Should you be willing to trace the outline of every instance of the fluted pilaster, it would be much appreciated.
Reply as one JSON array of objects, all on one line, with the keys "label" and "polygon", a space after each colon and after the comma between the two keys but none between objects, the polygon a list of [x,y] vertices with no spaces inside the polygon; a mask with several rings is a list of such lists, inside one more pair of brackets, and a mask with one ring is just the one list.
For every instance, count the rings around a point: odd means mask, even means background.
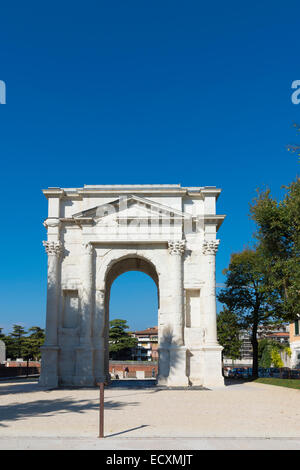
[{"label": "fluted pilaster", "polygon": [[215,259],[219,244],[219,240],[213,240],[207,241],[205,240],[202,247],[205,258],[205,283],[203,289],[203,296],[205,309],[204,313],[205,317],[205,326],[206,331],[205,344],[214,346],[218,345],[217,336],[216,307],[216,285],[215,274],[216,264]]},{"label": "fluted pilaster", "polygon": [[92,323],[92,313],[93,303],[92,299],[93,279],[93,259],[94,249],[92,243],[83,243],[82,245],[83,251],[81,277],[82,284],[81,295],[81,311],[82,315],[81,320],[81,327],[80,340],[81,344],[91,345]]},{"label": "fluted pilaster", "polygon": [[43,244],[48,255],[48,265],[47,288],[47,296],[46,319],[46,334],[45,345],[50,345],[57,346],[58,317],[59,283],[59,267],[62,250],[62,246],[60,241],[44,241]]},{"label": "fluted pilaster", "polygon": [[184,342],[183,333],[183,269],[182,256],[185,250],[185,243],[184,239],[179,241],[168,241],[168,250],[171,256],[171,271],[170,275],[172,278],[172,286],[173,314],[173,342],[178,345],[183,345]]}]

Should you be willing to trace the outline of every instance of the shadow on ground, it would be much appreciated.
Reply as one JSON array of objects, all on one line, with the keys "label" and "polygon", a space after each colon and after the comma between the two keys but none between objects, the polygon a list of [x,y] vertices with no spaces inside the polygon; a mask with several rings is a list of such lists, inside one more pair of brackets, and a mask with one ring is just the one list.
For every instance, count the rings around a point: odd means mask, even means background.
[{"label": "shadow on ground", "polygon": [[156,387],[157,383],[158,382],[154,379],[132,379],[130,380],[123,379],[119,380],[112,380],[108,386],[108,388],[118,388],[145,389],[152,388]]},{"label": "shadow on ground", "polygon": [[13,394],[40,392],[42,391],[46,393],[47,392],[51,392],[51,390],[45,390],[40,387],[39,387],[37,379],[22,379],[22,383],[20,380],[14,380],[4,381],[0,382],[0,395]]},{"label": "shadow on ground", "polygon": [[139,426],[122,431],[118,432],[113,434],[105,435],[106,438],[111,437],[113,437],[128,433],[136,430],[144,428],[150,426],[148,425],[141,425]]},{"label": "shadow on ground", "polygon": [[230,386],[239,385],[247,383],[250,383],[254,381],[256,379],[247,378],[249,379],[244,379],[240,378],[236,379],[230,378],[225,378],[224,382],[225,384],[225,386]]},{"label": "shadow on ground", "polygon": [[[95,410],[99,409],[99,399],[91,400],[74,400],[69,397],[58,399],[41,400],[25,403],[12,403],[8,405],[0,406],[0,426],[7,427],[7,425],[1,422],[14,421],[29,418],[43,416],[45,417],[59,414],[72,413],[83,413],[89,410]],[[106,399],[104,407],[106,409],[121,409],[126,406],[136,406],[140,404],[137,402],[126,402],[107,400]]]}]

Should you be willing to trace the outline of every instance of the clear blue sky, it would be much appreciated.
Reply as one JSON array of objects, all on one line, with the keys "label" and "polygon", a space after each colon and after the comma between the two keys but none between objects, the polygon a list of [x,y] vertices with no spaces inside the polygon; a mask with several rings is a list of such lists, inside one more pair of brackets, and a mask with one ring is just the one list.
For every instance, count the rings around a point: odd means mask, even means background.
[{"label": "clear blue sky", "polygon": [[[223,189],[217,211],[228,215],[219,233],[221,243],[217,257],[217,282],[223,283],[222,269],[227,266],[231,252],[240,250],[251,240],[253,228],[248,218],[248,204],[255,194],[255,188],[269,185],[276,196],[282,195],[280,187],[294,179],[299,168],[298,158],[286,152],[285,145],[297,140],[291,123],[300,120],[300,106],[293,105],[290,98],[292,81],[300,78],[299,53],[299,1],[211,2],[187,1],[88,1],[2,2],[0,33],[0,77],[7,85],[7,104],[0,105],[1,207],[0,325],[7,330],[14,322],[26,325],[45,325],[46,259],[42,242],[46,235],[42,222],[47,217],[47,202],[40,190],[49,186],[78,187],[86,184],[159,183],[180,183],[185,186],[215,185]],[[142,328],[156,323],[154,283],[142,274],[127,273],[115,281],[111,309],[114,316],[128,317],[131,327]],[[134,304],[123,294],[139,290]]]}]

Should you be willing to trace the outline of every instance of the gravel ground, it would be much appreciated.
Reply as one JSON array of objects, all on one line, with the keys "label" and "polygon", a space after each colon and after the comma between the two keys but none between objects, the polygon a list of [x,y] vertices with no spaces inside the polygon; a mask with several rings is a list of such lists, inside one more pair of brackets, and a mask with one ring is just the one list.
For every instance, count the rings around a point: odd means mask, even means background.
[{"label": "gravel ground", "polygon": [[[78,439],[78,445],[89,446],[110,446],[109,441],[129,449],[134,440],[140,440],[142,447],[151,438],[153,443],[164,437],[165,447],[169,444],[201,447],[230,445],[247,446],[253,441],[258,449],[265,439],[269,440],[268,445],[274,444],[275,448],[299,448],[300,436],[300,392],[296,390],[255,383],[236,384],[215,390],[170,390],[109,388],[105,390],[105,436],[110,439],[93,441],[98,435],[99,413],[99,389],[70,389],[44,390],[39,387],[36,380],[0,382],[0,447],[5,448],[31,445],[38,436],[40,446],[50,442],[66,446],[74,439]],[[63,445],[60,438],[65,438]]]}]

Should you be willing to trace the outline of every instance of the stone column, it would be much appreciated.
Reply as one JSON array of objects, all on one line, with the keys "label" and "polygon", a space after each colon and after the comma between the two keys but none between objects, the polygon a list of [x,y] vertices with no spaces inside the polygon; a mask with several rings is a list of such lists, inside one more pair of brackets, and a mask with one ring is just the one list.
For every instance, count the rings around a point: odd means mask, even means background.
[{"label": "stone column", "polygon": [[49,346],[52,345],[57,345],[58,323],[58,307],[59,285],[59,261],[62,250],[61,241],[54,242],[44,241],[43,244],[48,255],[48,266],[47,289],[46,325],[46,334],[45,345]]},{"label": "stone column", "polygon": [[81,321],[80,344],[90,346],[91,342],[92,310],[92,300],[93,278],[93,257],[94,249],[91,243],[82,244],[83,249],[83,253],[81,267],[81,279],[82,283],[81,296],[81,312],[82,314]]},{"label": "stone column", "polygon": [[81,312],[80,337],[80,346],[76,349],[77,353],[76,360],[76,375],[74,379],[75,385],[94,385],[93,368],[93,358],[92,335],[92,315],[94,303],[93,300],[93,259],[94,249],[92,243],[83,243],[82,245],[83,251],[81,265],[81,288],[80,292]]},{"label": "stone column", "polygon": [[203,344],[203,385],[209,387],[224,386],[224,380],[222,376],[222,368],[221,353],[223,348],[219,344],[217,338],[217,323],[216,300],[215,259],[219,243],[219,240],[204,240],[202,249],[205,256],[205,283],[203,287],[204,322],[204,330],[205,332]]},{"label": "stone column", "polygon": [[105,368],[105,340],[104,336],[105,316],[105,306],[104,308],[105,290],[96,289],[95,296],[95,312],[93,326],[93,334],[94,356],[94,369],[95,381],[98,383],[107,380]]},{"label": "stone column", "polygon": [[184,239],[179,241],[168,241],[168,247],[171,258],[171,265],[170,280],[172,287],[172,319],[173,335],[169,349],[169,357],[170,363],[169,374],[167,380],[167,386],[188,386],[188,378],[186,374],[186,365],[187,351],[184,345],[184,340],[183,333],[184,329],[183,306],[183,265],[182,258],[185,248],[185,243]]},{"label": "stone column", "polygon": [[48,255],[47,297],[46,318],[46,336],[44,345],[42,348],[42,363],[41,370],[40,385],[53,388],[57,387],[58,383],[58,316],[59,294],[59,287],[60,283],[59,278],[59,273],[60,265],[59,261],[62,250],[62,246],[60,241],[44,241],[43,244]]},{"label": "stone column", "polygon": [[173,337],[172,342],[178,345],[183,345],[184,342],[183,337],[183,275],[182,256],[184,252],[185,248],[185,241],[184,240],[180,241],[168,241],[168,249],[171,256],[171,268],[170,277],[172,280],[172,305],[173,327]]},{"label": "stone column", "polygon": [[203,246],[203,253],[205,256],[205,284],[203,288],[203,296],[205,312],[205,328],[206,326],[205,344],[214,346],[218,344],[217,338],[216,307],[216,283],[215,274],[216,266],[215,259],[219,244],[219,240],[215,240],[211,241],[204,241]]}]

